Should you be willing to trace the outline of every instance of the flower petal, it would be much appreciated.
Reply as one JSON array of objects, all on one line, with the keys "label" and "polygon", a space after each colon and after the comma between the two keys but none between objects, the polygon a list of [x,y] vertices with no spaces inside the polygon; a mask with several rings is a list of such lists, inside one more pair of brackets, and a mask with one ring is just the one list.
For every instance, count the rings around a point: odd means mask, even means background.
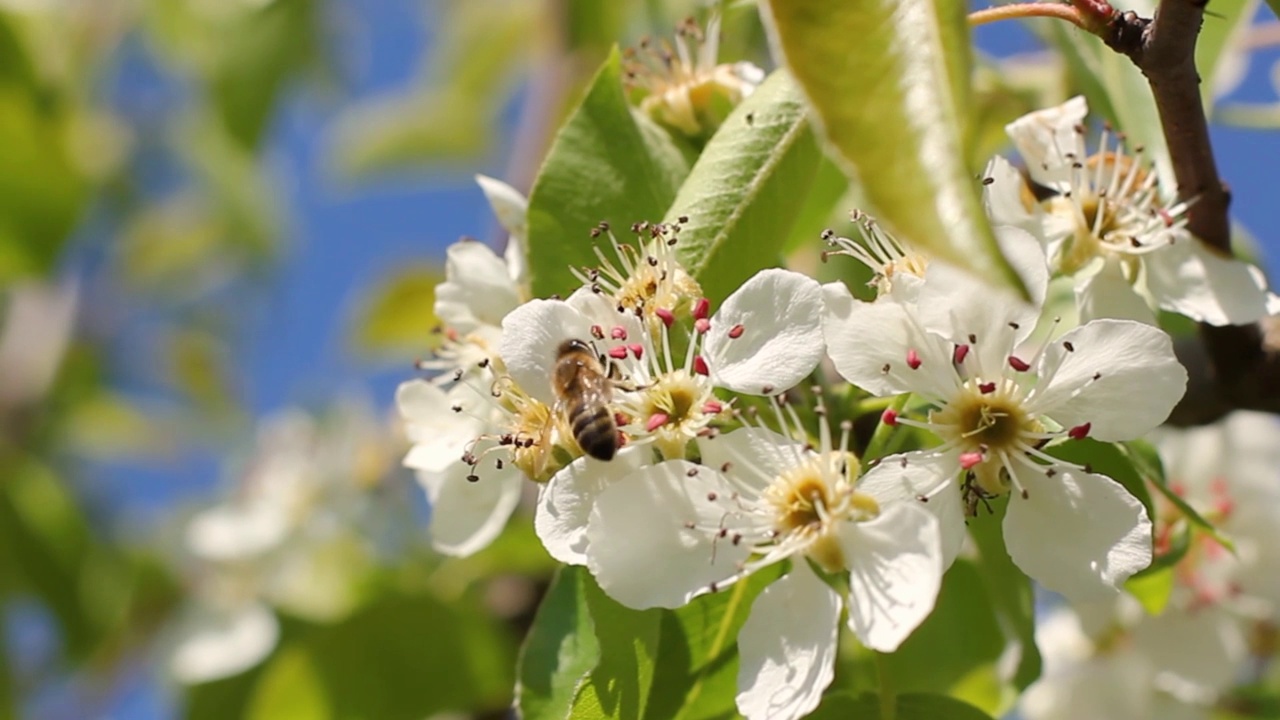
[{"label": "flower petal", "polygon": [[1021,228],[1035,235],[1039,235],[1040,225],[1035,213],[1028,208],[1024,198],[1033,200],[1022,174],[1003,157],[995,156],[988,163],[983,174],[985,184],[983,190],[984,204],[994,226],[1007,225]]},{"label": "flower petal", "polygon": [[256,665],[269,655],[279,639],[279,624],[273,612],[262,603],[252,602],[238,607],[222,608],[199,604],[187,611],[179,622],[178,640],[170,660],[170,670],[178,681],[188,684],[197,684],[235,675]]},{"label": "flower petal", "polygon": [[710,498],[730,498],[733,488],[717,471],[682,460],[674,460],[643,468],[610,485],[597,498],[588,522],[586,554],[589,568],[606,593],[631,608],[680,607],[715,583],[732,576],[750,552],[711,531],[727,518],[724,507]]},{"label": "flower petal", "polygon": [[[405,467],[431,472],[441,472],[451,465],[459,462],[467,445],[484,432],[484,423],[479,419],[480,407],[479,398],[469,386],[459,384],[449,394],[436,385],[424,380],[416,379],[401,383],[396,392],[396,404],[405,423],[406,436],[414,443],[404,460]],[[463,409],[455,412],[455,406]]]},{"label": "flower petal", "polygon": [[[841,376],[878,397],[914,391],[934,400],[946,399],[953,392],[958,381],[951,365],[951,350],[941,338],[923,331],[910,316],[908,307],[893,301],[868,303],[855,300],[843,283],[830,283],[822,287],[824,300],[823,329],[829,355]],[[908,364],[908,353],[914,351],[921,364],[914,370]]]},{"label": "flower petal", "polygon": [[552,557],[561,562],[574,565],[586,565],[587,529],[590,514],[596,498],[608,487],[640,468],[648,453],[645,447],[625,447],[610,461],[602,461],[586,456],[577,459],[554,476],[540,490],[535,517],[535,529],[544,546]]},{"label": "flower petal", "polygon": [[[817,282],[803,274],[779,269],[768,269],[759,272],[728,297],[711,319],[711,327],[704,339],[703,347],[715,385],[747,394],[768,395],[779,393],[798,384],[817,366],[823,355],[824,345],[822,331],[822,292]],[[742,329],[740,335],[732,337],[739,325]]]},{"label": "flower petal", "polygon": [[251,559],[277,547],[284,541],[290,529],[286,508],[275,504],[253,503],[246,506],[228,504],[214,507],[197,514],[186,528],[186,543],[192,554],[207,560],[223,562]]},{"label": "flower petal", "polygon": [[932,611],[940,588],[943,570],[939,523],[934,516],[915,503],[900,503],[887,507],[877,519],[864,523],[845,523],[840,528],[839,537],[849,569],[849,627],[866,647],[883,652],[893,652]]},{"label": "flower petal", "polygon": [[702,454],[701,464],[718,469],[761,491],[776,479],[804,462],[813,453],[805,451],[802,444],[769,429],[756,427],[744,427],[725,433],[719,433],[698,439],[698,446]]},{"label": "flower petal", "polygon": [[1203,693],[1224,690],[1232,684],[1247,652],[1240,619],[1232,616],[1221,605],[1198,608],[1192,613],[1171,608],[1159,616],[1144,618],[1134,629],[1134,648],[1149,657],[1158,670],[1198,689]]},{"label": "flower petal", "polygon": [[[484,548],[501,532],[519,500],[524,477],[512,462],[506,462],[500,470],[482,461],[482,465],[476,472],[480,479],[474,481],[468,480],[474,469],[460,462],[439,473],[419,472],[417,477],[426,490],[431,504],[430,530],[433,548],[443,554],[461,557],[468,556]],[[494,445],[492,440],[477,445],[474,452],[478,455]]]},{"label": "flower petal", "polygon": [[1267,316],[1268,292],[1264,281],[1253,272],[1253,266],[1234,258],[1222,257],[1191,236],[1182,236],[1170,245],[1142,256],[1147,287],[1160,307],[1212,325],[1248,324]]},{"label": "flower petal", "polygon": [[749,616],[738,635],[739,662],[737,708],[749,720],[793,720],[808,714],[816,707],[833,678],[841,605],[839,595],[814,574],[805,561],[796,559],[790,572],[767,587],[754,601]]},{"label": "flower petal", "polygon": [[[967,536],[962,500],[958,486],[954,481],[960,471],[954,455],[923,451],[888,456],[859,479],[856,488],[860,492],[872,496],[883,508],[899,504],[914,504],[930,512],[938,521],[944,569],[949,568],[960,552]],[[919,498],[928,498],[924,503]]]},{"label": "flower petal", "polygon": [[591,340],[591,321],[564,301],[537,299],[521,305],[502,319],[503,334],[499,347],[499,354],[511,378],[532,397],[552,406],[557,399],[550,383],[558,357],[559,346],[567,339]]},{"label": "flower petal", "polygon": [[1076,129],[1083,125],[1088,109],[1084,96],[1077,96],[1058,106],[1029,113],[1007,125],[1005,129],[1026,165],[1031,178],[1036,182],[1059,192],[1070,190],[1071,186],[1070,176],[1071,168],[1066,158],[1070,153],[1079,158],[1085,157],[1082,134]]},{"label": "flower petal", "polygon": [[508,239],[504,254],[509,276],[517,287],[526,285],[528,281],[528,268],[524,245],[527,234],[527,199],[516,189],[504,182],[478,173],[475,178],[485,195],[495,216],[508,234]]},{"label": "flower petal", "polygon": [[1113,257],[1091,263],[1088,269],[1077,272],[1074,278],[1076,301],[1081,324],[1096,319],[1125,319],[1156,326],[1156,317],[1144,298],[1137,293],[1132,285],[1125,277],[1119,261]]},{"label": "flower petal", "polygon": [[446,265],[446,281],[436,287],[435,314],[446,324],[463,333],[469,332],[480,325],[498,325],[504,316],[519,304],[520,298],[516,287],[510,276],[506,263],[484,244],[475,240],[462,240],[451,245],[447,250]]},{"label": "flower petal", "polygon": [[1129,576],[1147,567],[1152,560],[1152,525],[1142,504],[1117,482],[1103,475],[1086,473],[1067,466],[1058,466],[1053,477],[1019,465],[1016,480],[1027,492],[1025,499],[1016,490],[1011,494],[1003,526],[1006,545],[1011,559],[1026,573],[1045,587],[1060,593],[1073,602],[1084,602],[1112,595]]},{"label": "flower petal", "polygon": [[1046,415],[1066,428],[1091,423],[1090,436],[1103,441],[1119,441],[1137,438],[1165,420],[1185,391],[1188,374],[1175,358],[1171,338],[1160,329],[1133,321],[1101,319],[1090,322],[1071,331],[1049,346],[1041,356],[1037,373],[1047,385],[1028,399],[1028,411]]}]

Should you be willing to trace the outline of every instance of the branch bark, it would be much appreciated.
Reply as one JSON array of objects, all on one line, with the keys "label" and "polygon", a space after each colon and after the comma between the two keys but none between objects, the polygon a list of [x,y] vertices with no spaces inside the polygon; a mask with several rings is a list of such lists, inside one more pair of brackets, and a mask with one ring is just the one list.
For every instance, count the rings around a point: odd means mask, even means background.
[{"label": "branch bark", "polygon": [[[1099,18],[1098,33],[1110,48],[1129,57],[1148,79],[1171,157],[1180,200],[1194,201],[1188,212],[1188,230],[1208,246],[1230,256],[1229,190],[1219,177],[1199,91],[1200,78],[1195,66],[1195,48],[1207,0],[1161,0],[1153,19],[1144,19],[1131,12],[1098,14],[1101,7],[1097,0],[1077,0],[1074,4]],[[1190,425],[1212,422],[1236,407],[1280,413],[1280,333],[1269,332],[1266,324],[1218,327],[1200,324],[1200,345],[1181,344],[1179,354],[1191,375],[1187,393],[1169,420],[1175,424]]]}]

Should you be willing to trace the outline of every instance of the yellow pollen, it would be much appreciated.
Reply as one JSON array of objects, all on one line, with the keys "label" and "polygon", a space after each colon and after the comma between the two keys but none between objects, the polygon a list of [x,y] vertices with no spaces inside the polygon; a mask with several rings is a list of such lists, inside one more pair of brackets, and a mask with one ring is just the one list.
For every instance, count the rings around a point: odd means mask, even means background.
[{"label": "yellow pollen", "polygon": [[805,554],[827,572],[837,572],[845,569],[845,558],[835,530],[838,522],[875,518],[880,512],[879,504],[870,496],[853,491],[851,486],[843,484],[833,485],[824,473],[824,463],[831,459],[817,457],[777,478],[765,492],[765,497],[775,508],[774,528],[781,536],[800,537],[807,540]]}]

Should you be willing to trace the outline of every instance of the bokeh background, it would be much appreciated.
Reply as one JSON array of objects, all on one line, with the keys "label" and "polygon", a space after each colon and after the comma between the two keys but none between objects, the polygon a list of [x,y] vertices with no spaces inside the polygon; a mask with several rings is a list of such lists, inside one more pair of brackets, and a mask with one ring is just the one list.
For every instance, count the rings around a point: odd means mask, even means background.
[{"label": "bokeh background", "polygon": [[[409,473],[401,470],[392,396],[432,346],[432,288],[442,277],[445,246],[465,235],[500,245],[504,237],[473,175],[484,172],[527,192],[553,130],[612,43],[668,33],[678,19],[698,9],[693,2],[557,0],[0,0],[0,583],[5,645],[0,664],[0,717],[113,718],[237,717],[245,674],[190,690],[169,667],[188,612],[217,565],[187,549],[188,527],[199,512],[256,492],[249,479],[263,457],[264,426],[300,410],[318,419],[311,448],[330,472],[361,476],[377,498],[345,524],[369,541],[347,583],[358,585],[361,608],[385,595],[402,602],[439,590],[438,560],[425,549],[429,508]],[[1213,137],[1243,238],[1253,238],[1267,268],[1280,250],[1278,75],[1280,25],[1264,4],[1257,12],[1231,77],[1219,78]],[[1031,27],[1002,23],[976,31],[982,62],[1050,98],[1064,86]],[[728,8],[722,58],[770,63],[752,8]],[[282,649],[309,637],[307,628],[343,621],[351,607],[313,613],[280,601]],[[515,637],[526,608],[516,603],[498,622]],[[381,656],[354,640],[351,667]],[[993,109],[997,126],[1025,109],[1014,102]],[[406,688],[432,664],[406,667]],[[536,597],[536,585],[506,588],[516,597]],[[501,691],[475,690],[501,708]],[[428,642],[412,649],[425,654],[448,652]],[[510,684],[510,666],[490,680]],[[493,662],[511,664],[510,646]],[[516,566],[546,570],[525,557]]]}]

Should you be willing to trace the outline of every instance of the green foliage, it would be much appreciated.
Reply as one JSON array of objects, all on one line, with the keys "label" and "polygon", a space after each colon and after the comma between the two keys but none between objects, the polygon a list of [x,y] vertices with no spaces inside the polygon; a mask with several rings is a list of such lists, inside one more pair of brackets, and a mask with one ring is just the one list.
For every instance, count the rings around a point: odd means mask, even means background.
[{"label": "green foliage", "polygon": [[[914,693],[895,697],[893,718],[900,720],[991,720],[991,716],[964,702],[946,696]],[[848,694],[833,694],[828,696],[815,712],[808,716],[811,720],[845,720],[851,718],[882,718],[882,702],[878,696],[871,694],[854,695]]]},{"label": "green foliage", "polygon": [[429,265],[419,265],[395,269],[378,282],[371,297],[365,298],[364,305],[354,318],[351,330],[353,343],[360,350],[375,355],[415,355],[434,346],[436,342],[431,332],[440,324],[434,313],[435,287],[445,279],[440,267]]},{"label": "green foliage", "polygon": [[702,151],[666,215],[669,222],[683,216],[688,218],[677,247],[682,263],[699,282],[705,295],[714,302],[723,299],[759,269],[779,264],[779,255],[801,210],[806,204],[822,157],[811,131],[801,93],[786,71],[777,71],[731,114]]},{"label": "green foliage", "polygon": [[546,157],[530,194],[528,214],[529,233],[528,244],[532,289],[535,296],[566,295],[577,284],[568,268],[598,264],[589,233],[599,222],[607,222],[621,230],[637,222],[662,219],[689,171],[689,161],[671,137],[628,105],[621,86],[620,58],[616,50],[602,67],[583,100],[560,131]]},{"label": "green foliage", "polygon": [[788,65],[811,102],[823,135],[851,178],[860,182],[879,220],[902,239],[994,281],[1020,288],[1021,283],[1001,255],[980,203],[977,185],[967,164],[972,159],[971,138],[968,37],[964,3],[941,0],[839,4],[821,0],[777,1],[768,3],[774,35]]},{"label": "green foliage", "polygon": [[1023,690],[1040,677],[1042,661],[1035,639],[1035,599],[1030,580],[1011,560],[1006,549],[1001,528],[1008,501],[1006,496],[991,503],[992,513],[970,521],[969,531],[979,555],[976,565],[984,583],[1007,647],[1016,653],[1017,664],[1010,682],[1017,691]]}]

